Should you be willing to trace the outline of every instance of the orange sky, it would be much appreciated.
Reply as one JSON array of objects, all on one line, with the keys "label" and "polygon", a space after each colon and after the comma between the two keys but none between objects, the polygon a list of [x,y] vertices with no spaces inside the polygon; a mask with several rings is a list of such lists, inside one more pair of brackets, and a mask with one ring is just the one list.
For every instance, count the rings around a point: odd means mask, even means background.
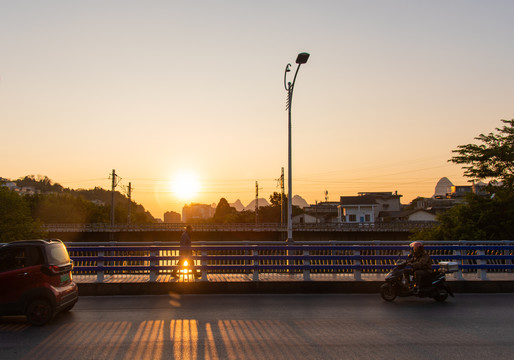
[{"label": "orange sky", "polygon": [[[501,125],[500,119],[514,118],[514,49],[512,45],[514,5],[511,1],[440,1],[422,2],[402,1],[276,1],[170,2],[152,1],[66,2],[49,0],[4,3],[0,12],[0,152],[0,176],[14,179],[30,174],[43,174],[68,188],[110,187],[109,175],[114,168],[125,186],[132,182],[134,200],[160,218],[168,210],[179,211],[188,202],[217,203],[222,196],[230,202],[240,199],[246,206],[255,196],[255,181],[259,181],[260,197],[268,198],[275,190],[283,166],[287,175],[287,117],[283,79],[285,66],[304,50],[312,55],[298,75],[293,104],[293,191],[312,203],[323,200],[327,189],[330,201],[362,191],[399,191],[405,204],[418,196],[432,196],[437,181],[445,175],[456,184],[465,184],[460,167],[447,163],[453,149]],[[196,196],[180,199],[172,190],[173,178],[186,171],[198,178],[199,190]]]}]

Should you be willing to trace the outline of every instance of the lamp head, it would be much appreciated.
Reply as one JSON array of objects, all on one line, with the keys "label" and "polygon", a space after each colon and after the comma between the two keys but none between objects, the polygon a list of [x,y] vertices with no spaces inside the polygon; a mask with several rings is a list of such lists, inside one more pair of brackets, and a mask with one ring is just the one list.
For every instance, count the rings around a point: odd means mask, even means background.
[{"label": "lamp head", "polygon": [[305,64],[307,61],[310,55],[309,53],[304,52],[299,54],[298,55],[296,61],[297,64]]}]

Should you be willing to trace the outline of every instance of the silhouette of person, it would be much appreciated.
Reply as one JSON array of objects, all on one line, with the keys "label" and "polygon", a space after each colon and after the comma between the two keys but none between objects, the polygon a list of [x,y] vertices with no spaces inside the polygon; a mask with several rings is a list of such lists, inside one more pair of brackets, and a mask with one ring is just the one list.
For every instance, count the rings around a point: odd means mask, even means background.
[{"label": "silhouette of person", "polygon": [[[185,263],[187,260],[187,266],[194,274],[196,278],[201,277],[201,273],[195,268],[193,258],[192,260],[191,239],[191,235],[193,230],[191,225],[188,225],[185,230],[181,236],[180,241],[180,245],[179,256],[180,258],[178,264],[179,267],[186,267]],[[178,275],[178,271],[174,269],[173,274],[175,277]]]}]

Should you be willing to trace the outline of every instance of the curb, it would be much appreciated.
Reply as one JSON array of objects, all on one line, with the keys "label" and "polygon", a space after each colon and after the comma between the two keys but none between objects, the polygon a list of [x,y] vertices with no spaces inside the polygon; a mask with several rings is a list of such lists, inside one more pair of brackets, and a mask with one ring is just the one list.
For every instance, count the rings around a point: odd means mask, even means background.
[{"label": "curb", "polygon": [[[155,282],[133,283],[78,283],[80,296],[134,295],[190,294],[283,294],[306,293],[379,293],[379,288],[385,282],[379,281],[331,282],[317,281],[305,282],[300,282],[181,282],[159,283]],[[447,283],[454,293],[514,293],[514,281],[451,281]]]}]

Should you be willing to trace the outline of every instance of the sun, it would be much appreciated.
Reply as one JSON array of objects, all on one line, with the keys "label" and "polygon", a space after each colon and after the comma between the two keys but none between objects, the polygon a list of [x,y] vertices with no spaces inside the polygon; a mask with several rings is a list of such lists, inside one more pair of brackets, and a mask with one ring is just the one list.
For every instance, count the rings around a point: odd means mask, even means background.
[{"label": "sun", "polygon": [[174,178],[170,183],[171,192],[172,191],[176,197],[182,200],[190,200],[194,198],[198,193],[200,189],[200,185],[199,181],[197,177],[194,173],[190,172],[182,172],[177,174]]}]

